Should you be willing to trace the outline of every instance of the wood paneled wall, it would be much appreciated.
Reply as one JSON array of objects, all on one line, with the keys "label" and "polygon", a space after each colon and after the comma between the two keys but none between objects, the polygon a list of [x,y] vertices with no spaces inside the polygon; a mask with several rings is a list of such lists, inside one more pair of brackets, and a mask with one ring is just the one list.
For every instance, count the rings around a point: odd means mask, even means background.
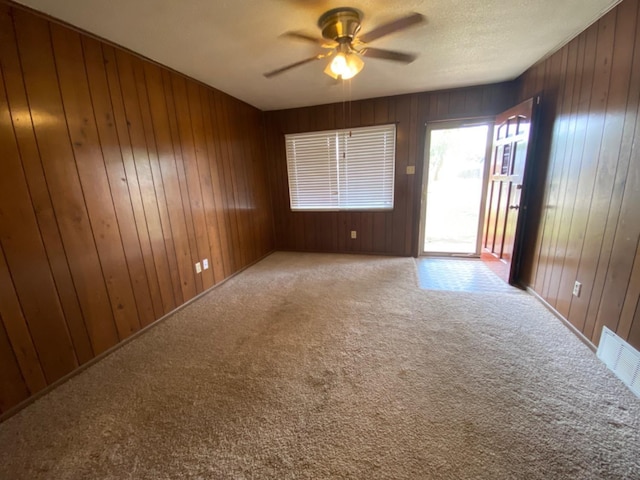
[{"label": "wood paneled wall", "polygon": [[[274,210],[277,249],[283,250],[390,254],[407,256],[417,253],[419,215],[426,123],[445,120],[496,115],[513,104],[515,92],[511,83],[382,98],[278,111],[266,112],[268,162]],[[394,210],[386,212],[292,212],[290,208],[288,186],[284,134],[350,127],[358,127],[396,123],[397,133]],[[415,166],[415,174],[407,175],[407,166]],[[350,239],[350,230],[357,230],[357,239]]]},{"label": "wood paneled wall", "polygon": [[[0,4],[0,413],[9,409],[199,294],[273,250],[273,226],[266,170],[262,113],[249,105],[130,54],[24,10]],[[197,275],[193,264],[209,258],[210,268]]]},{"label": "wood paneled wall", "polygon": [[[540,170],[537,177],[535,196],[539,201],[531,218],[539,220],[531,225],[525,265],[525,282],[597,346],[604,325],[640,349],[640,61],[640,1],[626,0],[555,54],[526,72],[519,80],[521,99],[542,91],[543,102],[541,127],[538,138]],[[575,280],[583,283],[580,298],[571,295]]]}]

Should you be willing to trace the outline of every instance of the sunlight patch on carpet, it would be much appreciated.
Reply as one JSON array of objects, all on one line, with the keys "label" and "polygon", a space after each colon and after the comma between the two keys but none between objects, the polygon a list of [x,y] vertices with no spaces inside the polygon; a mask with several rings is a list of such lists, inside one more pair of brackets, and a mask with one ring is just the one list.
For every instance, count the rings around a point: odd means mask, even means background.
[{"label": "sunlight patch on carpet", "polygon": [[488,268],[481,260],[473,259],[427,258],[421,258],[416,261],[420,288],[428,290],[475,292],[510,293],[519,293],[522,291],[507,284]]}]

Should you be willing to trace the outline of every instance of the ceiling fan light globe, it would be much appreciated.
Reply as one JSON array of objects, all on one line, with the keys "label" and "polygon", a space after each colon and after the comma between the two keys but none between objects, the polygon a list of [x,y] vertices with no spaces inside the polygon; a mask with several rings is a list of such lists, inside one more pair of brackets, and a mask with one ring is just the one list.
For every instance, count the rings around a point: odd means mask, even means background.
[{"label": "ceiling fan light globe", "polygon": [[357,54],[339,52],[327,66],[324,73],[335,79],[341,78],[341,79],[346,80],[351,79],[361,71],[364,66],[363,60]]},{"label": "ceiling fan light globe", "polygon": [[362,70],[364,66],[364,61],[360,57],[360,56],[352,53],[347,56],[347,65],[349,72],[349,76],[345,76],[343,73],[343,79],[351,78],[358,74]]},{"label": "ceiling fan light globe", "polygon": [[339,77],[339,75],[335,74],[332,70],[331,65],[332,67],[332,62],[329,62],[324,70],[324,73],[334,79],[338,79]]},{"label": "ceiling fan light globe", "polygon": [[332,72],[337,76],[342,76],[348,72],[348,64],[346,56],[344,53],[340,52],[334,58],[331,62],[330,67]]}]

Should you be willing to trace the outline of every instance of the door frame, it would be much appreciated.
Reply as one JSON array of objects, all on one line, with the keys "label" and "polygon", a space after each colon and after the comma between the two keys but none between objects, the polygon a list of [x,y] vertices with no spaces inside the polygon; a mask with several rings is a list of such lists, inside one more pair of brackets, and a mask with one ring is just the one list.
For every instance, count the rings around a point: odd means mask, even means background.
[{"label": "door frame", "polygon": [[[425,123],[425,136],[424,149],[422,157],[422,176],[420,184],[420,205],[418,223],[418,237],[417,256],[440,256],[478,258],[480,257],[484,223],[486,211],[486,203],[488,188],[488,177],[490,169],[495,120],[495,116],[485,116],[481,117],[445,120]],[[476,240],[476,253],[468,254],[441,252],[424,252],[424,243],[427,201],[427,190],[429,174],[429,155],[431,143],[431,131],[436,130],[488,125],[484,165],[482,181],[482,188],[478,228]]]}]

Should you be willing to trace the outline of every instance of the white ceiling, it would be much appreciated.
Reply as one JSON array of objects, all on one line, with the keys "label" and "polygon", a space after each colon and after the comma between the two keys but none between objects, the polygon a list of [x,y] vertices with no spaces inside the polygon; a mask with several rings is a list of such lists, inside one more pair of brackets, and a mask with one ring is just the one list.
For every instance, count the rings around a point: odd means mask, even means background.
[{"label": "white ceiling", "polygon": [[[264,110],[278,109],[481,84],[514,79],[532,65],[567,42],[614,6],[619,0],[354,0],[348,2],[325,0],[17,0],[21,3],[123,46]],[[325,10],[346,5],[360,9],[364,14],[361,32],[366,32],[381,24],[412,12],[420,12],[428,18],[426,23],[372,42],[371,46],[419,54],[417,61],[407,65],[376,59],[367,59],[364,70],[351,81],[351,88],[335,83],[323,73],[325,61],[320,60],[289,71],[272,79],[265,79],[264,73],[323,51],[314,45],[279,37],[283,32],[295,30],[318,36],[317,19]]]}]

